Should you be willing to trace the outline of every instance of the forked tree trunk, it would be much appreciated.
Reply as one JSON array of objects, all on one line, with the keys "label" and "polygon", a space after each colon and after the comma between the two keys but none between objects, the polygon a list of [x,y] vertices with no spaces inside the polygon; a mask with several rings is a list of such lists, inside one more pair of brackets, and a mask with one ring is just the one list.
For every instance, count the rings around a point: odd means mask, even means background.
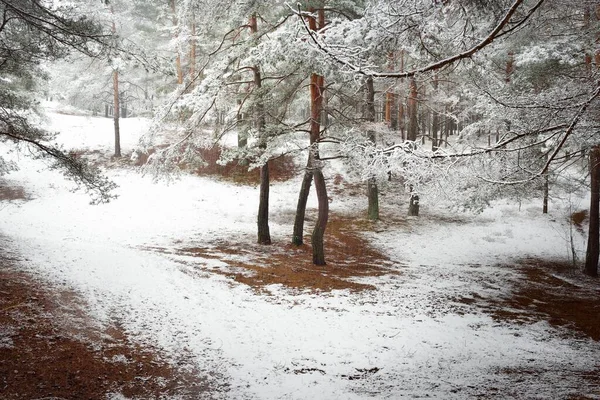
[{"label": "forked tree trunk", "polygon": [[119,120],[120,116],[119,88],[119,75],[118,70],[114,69],[113,72],[113,90],[114,94],[113,99],[113,105],[114,109],[113,112],[114,130],[115,144],[115,148],[114,157],[121,157],[120,134]]},{"label": "forked tree trunk", "polygon": [[[375,221],[379,219],[379,212],[378,189],[377,182],[375,177],[369,177],[367,184],[368,206],[367,214],[369,219]],[[373,79],[372,77],[368,77],[366,81],[366,109],[365,118],[367,122],[374,123],[375,119],[375,93]],[[371,143],[376,143],[376,138],[375,133],[371,128],[368,132],[368,138]]]},{"label": "forked tree trunk", "polygon": [[589,216],[589,227],[585,266],[584,270],[585,274],[596,277],[598,276],[598,265],[600,250],[600,173],[600,145],[595,145],[590,151],[590,158],[589,163],[591,186],[591,196]]},{"label": "forked tree trunk", "polygon": [[[293,236],[293,243],[297,245],[302,244],[303,227],[306,203],[310,187],[311,180],[314,179],[318,203],[318,211],[317,220],[311,238],[311,242],[313,253],[313,264],[318,265],[325,265],[324,238],[329,213],[326,183],[322,171],[319,155],[318,144],[321,134],[321,122],[323,107],[324,81],[323,77],[313,73],[310,82],[310,103],[311,107],[310,134],[310,149],[308,162],[299,197]],[[322,7],[318,11],[318,19],[319,27],[323,28],[325,24],[324,11]],[[308,19],[309,30],[317,31],[317,21],[311,15]],[[316,10],[310,8],[311,13]]]},{"label": "forked tree trunk", "polygon": [[[258,244],[271,244],[270,230],[268,222],[269,210],[269,192],[270,188],[269,165],[268,161],[260,168],[260,189],[259,206],[257,218],[258,232]],[[259,146],[262,150],[266,149],[267,143],[267,139],[265,130],[266,125],[264,105],[261,91],[262,83],[262,79],[259,67],[255,65],[253,68],[254,86],[257,93],[255,107],[255,114],[256,128],[258,132],[259,140]],[[253,14],[250,19],[250,27],[252,35],[257,33],[257,16]]]}]

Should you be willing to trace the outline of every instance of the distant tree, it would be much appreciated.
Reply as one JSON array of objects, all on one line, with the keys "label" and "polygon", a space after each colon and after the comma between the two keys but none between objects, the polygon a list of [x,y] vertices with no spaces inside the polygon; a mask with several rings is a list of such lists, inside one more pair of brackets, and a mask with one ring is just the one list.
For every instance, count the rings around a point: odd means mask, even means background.
[{"label": "distant tree", "polygon": [[584,271],[588,275],[596,277],[598,274],[598,264],[600,252],[600,199],[600,146],[594,146],[590,151],[589,164],[591,187],[591,195],[589,215],[589,232]]},{"label": "distant tree", "polygon": [[[100,26],[87,18],[76,14],[73,6],[62,6],[38,0],[25,1],[19,0],[0,0],[0,14],[2,18],[0,26],[0,80],[4,81],[0,88],[0,137],[2,141],[25,146],[35,154],[52,160],[52,167],[61,169],[66,176],[90,192],[93,202],[105,202],[112,198],[111,191],[115,186],[94,167],[74,155],[70,154],[53,143],[53,134],[44,130],[35,118],[35,109],[39,101],[36,95],[36,88],[44,77],[41,67],[42,63],[54,61],[66,56],[70,51],[75,50],[92,57],[98,57],[105,46],[107,38]],[[7,168],[16,167],[0,160],[0,173],[6,172]]]}]

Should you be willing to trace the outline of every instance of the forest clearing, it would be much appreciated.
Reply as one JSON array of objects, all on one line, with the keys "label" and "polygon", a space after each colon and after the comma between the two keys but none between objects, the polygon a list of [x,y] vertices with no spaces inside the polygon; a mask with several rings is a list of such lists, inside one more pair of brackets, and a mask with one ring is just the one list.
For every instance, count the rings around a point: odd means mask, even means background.
[{"label": "forest clearing", "polygon": [[[458,213],[423,202],[422,217],[405,217],[407,193],[389,190],[382,222],[372,222],[355,209],[362,193],[335,196],[330,205],[332,212],[327,247],[331,253],[326,267],[312,265],[310,248],[289,245],[297,182],[301,176],[272,184],[272,247],[255,244],[256,185],[231,182],[225,178],[187,175],[171,183],[154,182],[126,164],[114,164],[107,170],[118,185],[119,199],[105,205],[90,205],[86,194],[69,190],[73,185],[35,161],[21,161],[21,168],[4,179],[2,219],[3,265],[1,339],[2,398],[80,398],[89,394],[90,398],[380,398],[417,397],[452,398],[595,398],[599,397],[599,284],[569,264],[569,206],[556,201],[547,215],[541,214],[541,199],[521,204],[499,203],[479,214]],[[58,138],[67,148],[82,151],[82,137],[109,160],[112,136],[110,119],[49,113],[53,127],[63,132]],[[122,150],[128,155],[147,122],[142,119],[124,119],[129,135]],[[307,221],[314,221],[317,203],[315,195],[309,198]],[[579,254],[585,243],[581,234],[574,232]]]}]

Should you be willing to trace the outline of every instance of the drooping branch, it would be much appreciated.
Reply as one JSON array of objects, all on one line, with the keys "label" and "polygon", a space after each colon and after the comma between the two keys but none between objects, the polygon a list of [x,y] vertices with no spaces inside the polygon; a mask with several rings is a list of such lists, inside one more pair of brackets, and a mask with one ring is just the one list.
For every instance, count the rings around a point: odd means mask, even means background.
[{"label": "drooping branch", "polygon": [[[477,44],[467,50],[444,59],[430,64],[420,68],[402,72],[380,72],[370,71],[348,61],[332,51],[328,46],[319,39],[318,32],[311,31],[302,17],[306,14],[299,10],[294,10],[302,22],[306,31],[317,48],[331,59],[352,71],[356,73],[375,78],[409,78],[414,76],[420,74],[441,69],[463,59],[468,59],[492,43],[496,39],[514,28],[505,29],[509,24],[517,10],[525,3],[525,0],[515,0],[511,6],[500,21],[490,33],[482,40]],[[529,18],[546,0],[540,0],[532,8],[528,10],[525,16],[520,22]]]}]

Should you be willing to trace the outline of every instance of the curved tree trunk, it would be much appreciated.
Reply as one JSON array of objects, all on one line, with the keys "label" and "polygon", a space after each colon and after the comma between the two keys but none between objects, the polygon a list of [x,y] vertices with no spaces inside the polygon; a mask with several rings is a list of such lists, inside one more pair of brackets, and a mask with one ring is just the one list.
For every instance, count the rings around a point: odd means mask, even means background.
[{"label": "curved tree trunk", "polygon": [[324,250],[324,235],[328,219],[328,214],[329,210],[328,203],[327,191],[324,177],[320,167],[317,167],[314,172],[315,189],[317,194],[318,202],[318,215],[314,230],[313,231],[311,239],[313,254],[313,264],[318,265],[326,265]]},{"label": "curved tree trunk", "polygon": [[[323,108],[324,82],[324,77],[313,73],[310,79],[310,98],[311,110],[310,133],[310,149],[307,167],[300,191],[297,208],[292,242],[296,245],[303,244],[303,229],[306,205],[312,179],[314,178],[318,202],[318,216],[316,225],[311,238],[313,253],[313,263],[317,265],[325,265],[324,248],[324,234],[328,218],[328,202],[326,184],[321,169],[319,158],[318,142],[321,135],[321,124]],[[318,21],[320,29],[325,27],[324,8],[318,9]],[[308,17],[309,29],[317,31],[317,22],[314,17]],[[310,8],[311,13],[316,10]]]},{"label": "curved tree trunk", "polygon": [[588,241],[586,255],[586,259],[584,271],[586,274],[594,277],[598,276],[598,265],[600,250],[600,188],[600,144],[592,148],[590,152],[590,157],[589,164],[591,184],[591,196],[589,216],[589,224]]},{"label": "curved tree trunk", "polygon": [[322,171],[318,147],[318,143],[321,133],[320,117],[322,110],[322,94],[324,90],[324,77],[314,74],[311,76],[311,103],[312,107],[311,114],[311,141],[314,147],[310,152],[309,165],[312,170],[318,202],[318,218],[311,238],[311,242],[313,251],[313,263],[316,265],[325,265],[324,248],[324,235],[328,218],[328,200],[325,180]]},{"label": "curved tree trunk", "polygon": [[313,178],[313,173],[308,163],[306,169],[302,182],[298,200],[293,231],[292,244],[299,246],[303,244],[303,238],[305,214],[307,202]]}]

